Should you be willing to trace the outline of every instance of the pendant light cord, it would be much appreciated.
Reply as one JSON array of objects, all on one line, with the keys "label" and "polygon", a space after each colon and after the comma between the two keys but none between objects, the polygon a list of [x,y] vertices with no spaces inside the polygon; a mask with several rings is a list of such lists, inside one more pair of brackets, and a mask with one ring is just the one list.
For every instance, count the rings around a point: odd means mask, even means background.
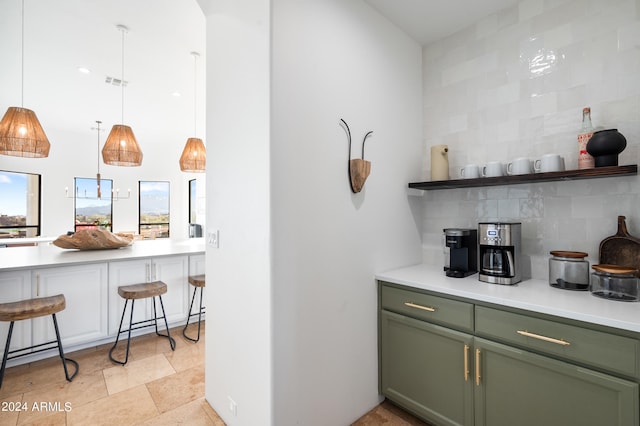
[{"label": "pendant light cord", "polygon": [[197,137],[197,61],[199,54],[196,52],[191,52],[194,58],[194,137]]},{"label": "pendant light cord", "polygon": [[126,30],[123,26],[120,29],[122,33],[122,46],[121,69],[121,75],[122,79],[121,84],[121,124],[124,124],[124,96],[125,80],[124,76],[125,50],[125,34]]},{"label": "pendant light cord", "polygon": [[98,176],[100,173],[100,132],[101,130],[100,125],[102,122],[98,120],[96,120],[97,126],[96,131],[97,129],[97,143],[98,148],[97,165],[97,170]]},{"label": "pendant light cord", "polygon": [[21,23],[21,107],[24,107],[24,21],[25,11],[24,0],[22,0]]}]

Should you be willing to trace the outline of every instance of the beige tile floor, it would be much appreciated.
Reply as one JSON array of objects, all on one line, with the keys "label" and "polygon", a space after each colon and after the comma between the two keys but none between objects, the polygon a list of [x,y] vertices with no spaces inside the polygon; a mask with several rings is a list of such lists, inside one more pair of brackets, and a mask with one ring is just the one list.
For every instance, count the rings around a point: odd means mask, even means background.
[{"label": "beige tile floor", "polygon": [[[59,356],[7,369],[0,393],[0,426],[29,425],[47,426],[70,425],[185,425],[192,426],[225,424],[204,399],[204,331],[199,343],[192,343],[183,338],[180,327],[170,331],[176,342],[176,349],[172,352],[166,339],[150,334],[132,339],[129,361],[126,366],[115,365],[108,358],[110,344],[66,354],[80,364],[80,371],[71,383],[66,381]],[[388,426],[415,425],[427,425],[387,402],[383,402],[353,424],[357,426],[383,425]],[[117,356],[125,353],[123,348]]]}]

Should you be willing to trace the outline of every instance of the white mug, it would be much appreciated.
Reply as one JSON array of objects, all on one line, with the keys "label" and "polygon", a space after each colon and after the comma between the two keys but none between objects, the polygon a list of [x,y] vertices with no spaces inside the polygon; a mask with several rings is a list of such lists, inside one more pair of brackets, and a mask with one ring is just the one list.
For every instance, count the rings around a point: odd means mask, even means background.
[{"label": "white mug", "polygon": [[524,157],[520,157],[515,159],[511,162],[507,164],[507,175],[516,175],[529,174],[533,172],[532,161],[528,158]]},{"label": "white mug", "polygon": [[498,161],[490,161],[486,165],[482,167],[481,175],[484,177],[495,177],[504,175],[504,167],[502,163]]},{"label": "white mug", "polygon": [[478,165],[474,164],[469,164],[460,169],[460,177],[464,179],[480,178],[480,173]]},{"label": "white mug", "polygon": [[560,171],[564,170],[564,159],[560,155],[556,154],[544,154],[541,158],[536,160],[534,164],[534,168],[536,173],[553,172]]}]

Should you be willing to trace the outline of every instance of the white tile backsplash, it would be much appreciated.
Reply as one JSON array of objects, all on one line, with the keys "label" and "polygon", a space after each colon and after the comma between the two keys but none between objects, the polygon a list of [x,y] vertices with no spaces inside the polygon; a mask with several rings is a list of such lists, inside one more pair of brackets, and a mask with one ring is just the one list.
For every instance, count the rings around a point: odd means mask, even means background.
[{"label": "white tile backsplash", "polygon": [[[423,176],[429,176],[429,146],[442,143],[449,144],[450,177],[457,178],[461,167],[467,164],[483,165],[492,160],[507,162],[517,157],[537,158],[546,153],[557,153],[564,156],[567,169],[577,169],[577,139],[584,106],[591,106],[593,123],[598,128],[617,128],[627,139],[627,147],[619,157],[620,164],[637,164],[640,159],[640,0],[583,1],[567,0],[524,0],[513,7],[486,17],[470,27],[425,47],[423,55],[425,154]],[[640,237],[640,177],[632,176],[599,179],[448,190],[428,191],[423,198],[425,207],[423,244],[426,262],[442,264],[441,229],[448,227],[475,227],[480,220],[517,220],[523,222],[523,253],[528,263],[525,269],[536,278],[546,279],[550,250],[581,250],[589,253],[589,260],[597,262],[599,242],[617,231],[617,215],[625,215],[630,234]]]}]

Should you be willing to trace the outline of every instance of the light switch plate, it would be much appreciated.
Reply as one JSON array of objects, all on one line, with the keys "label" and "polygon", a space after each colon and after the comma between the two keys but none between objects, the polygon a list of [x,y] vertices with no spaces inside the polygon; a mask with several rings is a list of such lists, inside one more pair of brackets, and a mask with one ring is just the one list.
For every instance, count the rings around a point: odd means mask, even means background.
[{"label": "light switch plate", "polygon": [[215,230],[207,233],[207,244],[215,248],[219,248],[219,230]]}]

